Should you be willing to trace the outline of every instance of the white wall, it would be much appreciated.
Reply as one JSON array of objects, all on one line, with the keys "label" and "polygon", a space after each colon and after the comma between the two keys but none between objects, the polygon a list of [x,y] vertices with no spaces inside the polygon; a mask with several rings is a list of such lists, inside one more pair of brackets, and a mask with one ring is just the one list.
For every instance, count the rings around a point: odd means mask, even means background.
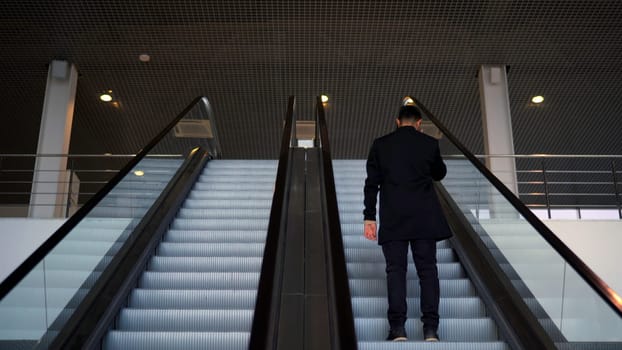
[{"label": "white wall", "polygon": [[41,219],[19,218],[0,218],[0,281],[2,281],[14,270],[38,247],[53,233],[64,223],[66,219]]},{"label": "white wall", "polygon": [[562,220],[545,220],[544,222],[563,242],[615,291],[622,296],[622,273],[619,272],[622,267],[622,220],[600,221]]}]

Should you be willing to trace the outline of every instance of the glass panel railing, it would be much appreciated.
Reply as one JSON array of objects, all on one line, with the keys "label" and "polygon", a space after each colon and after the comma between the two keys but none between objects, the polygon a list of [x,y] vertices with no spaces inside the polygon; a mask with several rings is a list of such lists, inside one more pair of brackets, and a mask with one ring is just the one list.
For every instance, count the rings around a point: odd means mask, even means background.
[{"label": "glass panel railing", "polygon": [[[448,173],[442,184],[490,251],[529,307],[555,342],[622,342],[622,318],[616,305],[622,304],[622,300],[564,245],[515,197],[495,179],[496,184],[491,180],[492,176],[466,149],[430,114],[425,114],[441,129],[438,133],[442,154],[464,154],[464,157],[446,158]],[[426,108],[419,105],[426,112]]]},{"label": "glass panel railing", "polygon": [[9,276],[8,280],[16,280],[15,285],[7,287],[3,281],[2,290],[8,290],[0,301],[0,348],[47,348],[95,283],[104,270],[126,241],[131,238],[133,230],[162,192],[183,162],[182,156],[197,146],[204,146],[214,157],[219,154],[213,118],[206,99],[199,99],[172,123],[153,141],[92,200],[77,212],[78,219],[71,219],[13,273],[25,270],[24,265],[34,261],[34,266],[22,276]]},{"label": "glass panel railing", "polygon": [[552,335],[556,334],[554,327],[569,341],[622,341],[622,320],[567,262],[540,234],[468,160],[447,159],[448,171],[447,178],[443,180],[443,185],[468,219],[528,305],[541,321],[545,329]]}]

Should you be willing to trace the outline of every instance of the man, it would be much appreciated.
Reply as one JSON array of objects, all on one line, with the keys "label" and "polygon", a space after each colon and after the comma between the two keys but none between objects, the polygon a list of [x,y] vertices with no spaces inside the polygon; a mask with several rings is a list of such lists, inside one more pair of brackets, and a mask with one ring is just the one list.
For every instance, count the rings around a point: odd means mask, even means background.
[{"label": "man", "polygon": [[[387,340],[398,341],[407,340],[405,326],[407,310],[406,291],[407,254],[410,245],[420,283],[423,332],[425,341],[438,341],[439,308],[439,283],[436,262],[436,242],[451,237],[451,232],[444,216],[433,185],[433,181],[440,181],[446,174],[446,167],[441,157],[437,140],[420,132],[422,119],[421,112],[415,105],[402,106],[396,121],[398,128],[393,132],[375,140],[370,150],[367,165],[367,177],[364,188],[364,234],[367,239],[379,241],[386,261],[387,284],[389,309],[387,313],[390,329]],[[380,190],[380,227],[378,235],[376,229],[376,198]]]}]

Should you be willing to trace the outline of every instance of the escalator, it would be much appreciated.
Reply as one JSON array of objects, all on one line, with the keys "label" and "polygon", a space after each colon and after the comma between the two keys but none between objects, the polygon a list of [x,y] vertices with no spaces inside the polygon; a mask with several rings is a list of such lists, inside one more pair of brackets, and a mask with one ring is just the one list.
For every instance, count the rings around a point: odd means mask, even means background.
[{"label": "escalator", "polygon": [[[332,160],[322,102],[318,99],[314,150],[297,149],[293,96],[290,98],[278,160],[221,160],[216,136],[208,139],[201,147],[192,148],[197,140],[177,137],[174,128],[186,118],[195,123],[205,115],[216,132],[209,106],[203,98],[190,105],[105,187],[0,285],[0,349],[94,348],[113,349],[292,349],[405,349],[414,346],[423,349],[622,349],[620,306],[616,310],[615,295],[529,212],[422,106],[427,117],[444,133],[440,148],[463,155],[447,160],[448,176],[437,189],[455,236],[437,245],[441,291],[439,343],[422,342],[416,271],[409,255],[407,343],[383,341],[388,332],[384,260],[379,247],[362,236],[364,160]],[[133,173],[138,169],[145,172],[141,178]],[[163,150],[176,156],[162,158]]]},{"label": "escalator", "polygon": [[207,165],[176,217],[139,280],[138,285],[130,294],[128,305],[120,311],[115,328],[104,338],[103,349],[152,349],[197,348],[239,349],[247,347],[253,314],[276,173],[277,161],[242,161],[212,160]]},{"label": "escalator", "polygon": [[[82,348],[125,349],[205,349],[248,349],[262,268],[269,221],[279,221],[281,216],[272,214],[273,201],[280,208],[280,198],[273,195],[283,193],[285,182],[275,183],[278,162],[274,160],[219,160],[220,148],[211,108],[205,98],[197,98],[158,135],[123,169],[5,280],[0,287],[0,349],[49,349]],[[210,124],[211,134],[204,138],[180,137],[180,132],[198,124]]]},{"label": "escalator", "polygon": [[[386,278],[382,251],[376,242],[369,241],[362,236],[363,187],[366,174],[364,160],[334,160],[333,165],[345,254],[354,317],[359,349],[404,349],[414,346],[409,343],[392,343],[383,341],[389,330],[386,318],[387,301]],[[441,295],[439,312],[440,318],[439,335],[442,341],[443,346],[423,342],[422,326],[420,320],[418,281],[410,250],[409,252],[407,305],[409,305],[406,328],[409,339],[419,342],[420,348],[467,349],[510,349],[500,338],[496,324],[490,317],[482,300],[459,262],[450,242],[446,240],[437,244],[437,256]]]},{"label": "escalator", "polygon": [[322,103],[317,101],[320,145],[324,148],[324,179],[329,205],[332,197],[333,225],[330,230],[335,245],[341,247],[348,283],[344,285],[335,284],[335,291],[346,288],[350,293],[339,293],[342,313],[349,314],[355,331],[347,334],[355,338],[356,344],[340,348],[383,349],[613,349],[622,349],[622,299],[595,274],[542,223],[421,104],[416,102],[428,120],[432,123],[448,168],[448,175],[436,189],[455,237],[437,244],[437,255],[441,293],[439,334],[442,342],[428,343],[422,341],[416,270],[409,251],[408,287],[407,298],[409,307],[406,328],[408,342],[385,342],[388,333],[386,287],[383,255],[378,245],[363,238],[363,186],[366,175],[365,160],[331,160],[326,123]]}]

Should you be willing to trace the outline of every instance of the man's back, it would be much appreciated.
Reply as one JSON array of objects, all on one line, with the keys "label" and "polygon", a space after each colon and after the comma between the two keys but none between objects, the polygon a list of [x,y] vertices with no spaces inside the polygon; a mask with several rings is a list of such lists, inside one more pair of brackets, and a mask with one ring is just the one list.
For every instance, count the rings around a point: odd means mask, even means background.
[{"label": "man's back", "polygon": [[392,133],[375,140],[370,151],[367,166],[368,177],[365,188],[365,216],[371,219],[372,213],[375,220],[375,210],[370,210],[375,204],[376,192],[380,189],[380,220],[379,245],[388,240],[431,239],[438,240],[448,238],[451,234],[444,217],[434,189],[433,182],[441,180],[446,175],[446,168],[440,156],[438,141],[431,137],[417,131],[414,127],[404,126]]}]

